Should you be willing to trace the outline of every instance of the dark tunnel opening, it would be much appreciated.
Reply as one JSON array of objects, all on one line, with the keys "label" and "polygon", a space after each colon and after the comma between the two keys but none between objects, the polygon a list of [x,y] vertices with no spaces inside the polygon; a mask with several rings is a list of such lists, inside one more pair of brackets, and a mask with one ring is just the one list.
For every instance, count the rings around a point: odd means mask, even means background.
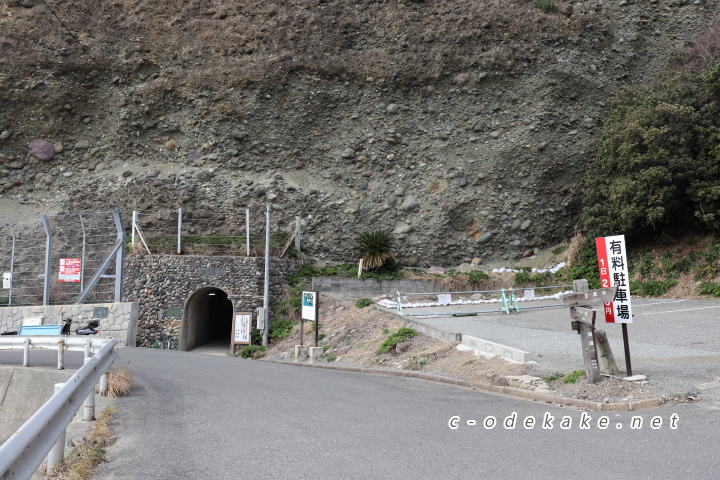
[{"label": "dark tunnel opening", "polygon": [[216,287],[205,287],[192,294],[186,303],[179,342],[179,350],[190,350],[209,343],[220,343],[224,341],[229,347],[231,339],[233,305],[226,292]]}]

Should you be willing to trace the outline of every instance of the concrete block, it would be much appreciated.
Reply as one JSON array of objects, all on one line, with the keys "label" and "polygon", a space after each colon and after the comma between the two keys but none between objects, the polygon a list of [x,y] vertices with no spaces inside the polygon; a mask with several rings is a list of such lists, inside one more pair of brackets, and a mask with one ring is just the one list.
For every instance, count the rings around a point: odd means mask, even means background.
[{"label": "concrete block", "polygon": [[412,329],[436,339],[444,341],[450,341],[461,342],[463,337],[461,333],[452,332],[435,327],[424,324],[409,317],[401,317],[402,321],[408,324]]},{"label": "concrete block", "polygon": [[309,347],[305,345],[295,345],[294,352],[294,358],[295,362],[303,362],[308,360],[309,354]]},{"label": "concrete block", "polygon": [[467,335],[462,335],[462,344],[484,353],[494,355],[502,356],[515,361],[524,363],[530,361],[530,353],[511,347]]},{"label": "concrete block", "polygon": [[322,347],[309,347],[308,351],[309,357],[309,363],[314,363],[319,361],[323,359],[324,357],[324,352]]}]

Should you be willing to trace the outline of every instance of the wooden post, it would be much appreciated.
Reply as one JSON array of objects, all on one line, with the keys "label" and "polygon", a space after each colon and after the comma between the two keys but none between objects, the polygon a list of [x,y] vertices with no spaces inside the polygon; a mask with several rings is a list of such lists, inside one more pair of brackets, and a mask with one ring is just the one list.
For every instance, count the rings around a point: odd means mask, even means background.
[{"label": "wooden post", "polygon": [[[595,317],[595,311],[584,307],[580,306],[571,308],[572,328],[580,334],[582,346],[586,375],[588,383],[594,384],[602,380],[598,366],[596,346],[596,340],[594,331]],[[575,292],[583,292],[588,291],[588,285],[587,280],[575,280],[573,284]]]},{"label": "wooden post", "polygon": [[633,376],[632,371],[631,360],[630,356],[628,334],[627,323],[622,323],[622,329],[624,346],[625,354],[627,377]]}]

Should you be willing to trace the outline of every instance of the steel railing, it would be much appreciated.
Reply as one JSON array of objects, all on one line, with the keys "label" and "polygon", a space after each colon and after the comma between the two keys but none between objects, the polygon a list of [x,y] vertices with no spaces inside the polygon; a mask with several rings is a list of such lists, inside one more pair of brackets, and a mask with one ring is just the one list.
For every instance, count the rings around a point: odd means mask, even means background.
[{"label": "steel railing", "polygon": [[[28,420],[0,447],[0,479],[30,479],[40,465],[56,444],[61,444],[55,448],[64,449],[64,436],[65,430],[83,403],[92,392],[94,396],[94,386],[112,363],[117,355],[114,349],[117,339],[106,339],[105,343],[95,356],[86,359],[84,365]],[[74,339],[67,339],[71,345],[75,345]]]},{"label": "steel railing", "polygon": [[83,337],[42,335],[32,336],[22,336],[9,335],[5,336],[0,336],[0,350],[24,350],[24,356],[23,366],[29,366],[29,353],[30,349],[58,350],[58,369],[64,369],[64,351],[83,351],[86,359],[99,351],[112,339],[97,337]]}]

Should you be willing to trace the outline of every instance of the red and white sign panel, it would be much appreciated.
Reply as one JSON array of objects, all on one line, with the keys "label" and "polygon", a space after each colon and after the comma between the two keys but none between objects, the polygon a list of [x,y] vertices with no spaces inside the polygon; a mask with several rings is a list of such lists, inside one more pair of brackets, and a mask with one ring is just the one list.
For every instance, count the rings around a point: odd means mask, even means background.
[{"label": "red and white sign panel", "polygon": [[59,258],[59,282],[80,282],[81,268],[81,258]]},{"label": "red and white sign panel", "polygon": [[632,317],[627,260],[624,235],[596,238],[596,245],[600,275],[601,288],[606,288],[617,286],[617,292],[613,301],[604,304],[603,309],[607,323],[632,323]]}]

